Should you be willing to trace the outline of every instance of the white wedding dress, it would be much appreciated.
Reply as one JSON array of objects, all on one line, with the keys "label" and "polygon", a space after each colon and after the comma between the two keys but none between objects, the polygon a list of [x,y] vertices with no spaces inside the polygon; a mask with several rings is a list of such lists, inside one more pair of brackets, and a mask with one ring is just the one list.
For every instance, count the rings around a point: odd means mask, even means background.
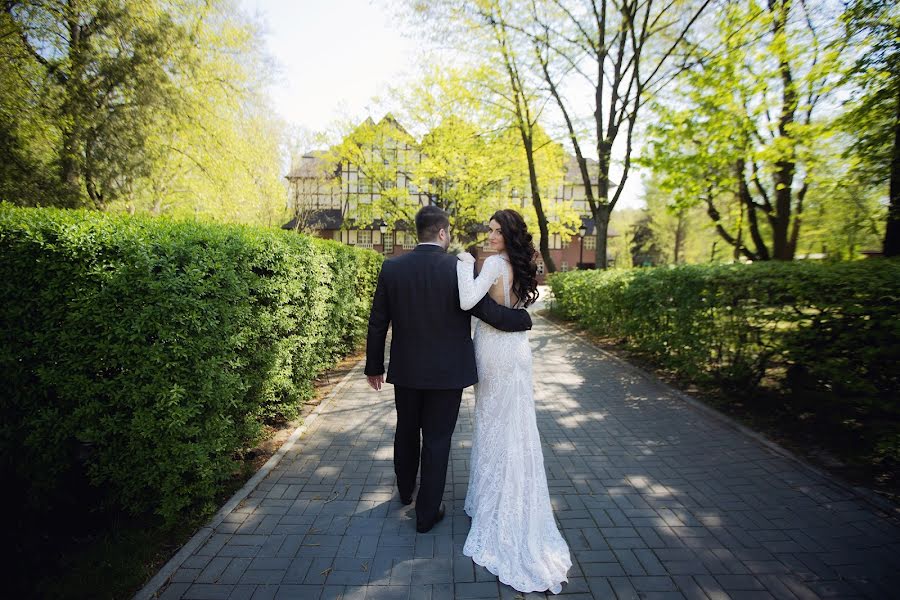
[{"label": "white wedding dress", "polygon": [[[474,341],[479,382],[475,387],[475,420],[468,489],[464,509],[473,520],[462,552],[498,577],[500,581],[523,593],[548,590],[555,594],[560,592],[572,563],[568,547],[558,529],[553,515],[536,418],[532,379],[532,359],[527,332],[502,332],[477,319]],[[478,277],[474,279],[472,257],[466,253],[457,266],[461,308],[465,310],[472,308],[495,285],[502,286],[502,296],[494,289],[507,307],[520,307],[522,302],[510,303],[512,271],[505,257],[494,254],[487,259]]]}]

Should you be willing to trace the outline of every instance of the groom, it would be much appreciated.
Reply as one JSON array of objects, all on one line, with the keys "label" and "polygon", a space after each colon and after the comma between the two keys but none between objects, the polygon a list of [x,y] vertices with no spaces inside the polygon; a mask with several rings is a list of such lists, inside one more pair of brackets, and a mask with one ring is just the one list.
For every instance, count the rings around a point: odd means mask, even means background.
[{"label": "groom", "polygon": [[370,387],[379,391],[384,381],[384,349],[388,327],[392,324],[393,332],[387,382],[394,384],[397,424],[394,440],[394,465],[401,501],[407,505],[411,503],[421,456],[421,477],[416,503],[417,532],[427,532],[444,517],[445,508],[441,501],[445,482],[452,434],[457,420],[463,389],[477,383],[476,363],[471,332],[471,314],[503,331],[520,331],[532,328],[527,311],[510,309],[497,304],[487,296],[468,313],[460,309],[456,270],[457,258],[446,253],[450,240],[448,214],[436,206],[425,206],[416,214],[415,221],[419,243],[414,251],[384,262],[377,283],[368,324],[366,374]]}]

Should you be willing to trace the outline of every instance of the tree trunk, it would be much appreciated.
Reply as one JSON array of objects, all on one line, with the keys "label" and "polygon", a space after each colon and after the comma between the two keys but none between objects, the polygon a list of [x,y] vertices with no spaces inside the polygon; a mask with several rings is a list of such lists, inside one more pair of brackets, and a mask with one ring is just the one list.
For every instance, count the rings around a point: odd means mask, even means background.
[{"label": "tree trunk", "polygon": [[[725,242],[732,246],[735,260],[741,255],[743,255],[750,260],[759,260],[759,258],[749,250],[746,246],[741,243],[741,231],[739,228],[737,237],[730,235],[721,222],[721,216],[714,204],[711,196],[703,196],[707,206],[707,213],[714,223],[716,231]],[[742,211],[744,204],[740,203]]]},{"label": "tree trunk", "polygon": [[67,50],[70,72],[61,82],[64,88],[65,98],[61,107],[64,126],[62,134],[62,151],[60,159],[62,184],[77,205],[82,205],[85,192],[83,179],[84,175],[84,127],[82,112],[87,94],[83,87],[86,40],[83,36],[76,7],[70,3],[65,10],[65,20],[68,31]]},{"label": "tree trunk", "polygon": [[[775,216],[771,220],[773,238],[772,242],[773,258],[777,260],[793,260],[793,255],[789,241],[789,226],[791,221],[792,187],[796,166],[793,150],[775,163],[776,168],[773,174],[775,205]],[[793,135],[790,128],[794,121],[794,116],[798,101],[796,88],[793,82],[791,67],[787,57],[783,55],[780,58],[779,69],[782,81],[782,104],[778,127],[779,138],[790,139]],[[777,37],[785,32],[790,2],[782,0],[777,3],[777,13],[773,20],[773,34]],[[769,0],[769,9],[775,11],[776,7],[774,0]]]},{"label": "tree trunk", "polygon": [[104,198],[103,190],[99,188],[93,170],[93,162],[92,157],[94,153],[94,146],[92,138],[88,137],[85,141],[85,163],[83,175],[86,190],[90,199],[93,203],[95,210],[105,211],[107,207]]},{"label": "tree trunk", "polygon": [[539,250],[544,262],[547,273],[552,273],[556,271],[555,264],[550,254],[549,245],[549,233],[546,216],[543,210],[542,202],[538,185],[533,145],[533,138],[522,129],[521,131],[526,155],[529,172],[529,178],[531,190],[532,202],[536,212],[540,235]]},{"label": "tree trunk", "polygon": [[677,214],[677,219],[675,235],[674,250],[673,261],[675,265],[680,264],[681,260],[681,248],[684,242],[685,234],[685,210],[680,210]]},{"label": "tree trunk", "polygon": [[897,113],[894,125],[894,141],[891,164],[889,189],[890,201],[883,247],[883,252],[885,256],[891,257],[900,255],[900,96],[898,94]]},{"label": "tree trunk", "polygon": [[597,209],[594,214],[596,242],[596,251],[595,268],[599,268],[604,269],[608,268],[607,254],[608,232],[611,211],[609,210],[608,205],[602,204],[597,206]]},{"label": "tree trunk", "polygon": [[592,208],[597,237],[596,252],[596,269],[608,269],[607,252],[607,234],[611,210],[608,203],[609,199],[609,174],[612,145],[603,139],[598,145],[598,179],[597,183],[598,195],[596,206]]},{"label": "tree trunk", "polygon": [[69,125],[62,133],[62,150],[60,158],[60,164],[61,170],[60,175],[62,183],[70,198],[70,202],[77,203],[77,200],[81,194],[81,186],[80,163],[78,156],[78,150],[79,142],[77,133],[75,131],[75,125]]},{"label": "tree trunk", "polygon": [[[756,248],[755,254],[760,257],[760,260],[770,260],[769,252],[759,228],[759,223],[756,212],[757,208],[749,189],[745,176],[745,170],[746,164],[744,159],[738,159],[736,162],[736,177],[738,181],[738,193],[739,199],[746,211],[749,232]],[[739,228],[743,228],[743,223],[739,223]],[[741,216],[743,217],[744,213],[742,208]],[[740,240],[740,232],[738,236]]]},{"label": "tree trunk", "polygon": [[536,121],[532,119],[527,95],[524,91],[523,86],[514,55],[510,49],[505,27],[502,18],[494,19],[494,12],[497,7],[492,5],[490,22],[501,53],[513,93],[514,111],[516,125],[520,133],[525,151],[529,172],[529,180],[531,189],[532,203],[535,209],[540,233],[540,252],[544,262],[547,273],[555,272],[556,268],[549,251],[549,234],[546,217],[542,205],[538,183],[536,167],[534,159],[534,128]]}]

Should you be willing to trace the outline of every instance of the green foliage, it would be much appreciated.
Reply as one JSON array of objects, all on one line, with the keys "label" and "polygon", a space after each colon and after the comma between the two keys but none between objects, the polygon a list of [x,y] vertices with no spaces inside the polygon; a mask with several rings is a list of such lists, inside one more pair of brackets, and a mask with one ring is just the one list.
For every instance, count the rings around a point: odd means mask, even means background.
[{"label": "green foliage", "polygon": [[900,385],[900,320],[896,311],[900,294],[900,260],[873,260],[831,264],[805,262],[694,266],[603,272],[584,271],[553,275],[550,281],[557,311],[602,335],[622,339],[663,365],[694,381],[710,378],[731,387],[745,389],[758,385],[764,376],[777,378],[785,385],[796,385],[799,380],[863,406],[872,403],[897,411],[896,391]]},{"label": "green foliage", "polygon": [[860,49],[859,55],[848,75],[858,87],[848,105],[849,109],[840,119],[840,125],[857,140],[847,152],[859,160],[859,169],[870,183],[883,184],[889,180],[896,130],[898,126],[897,99],[900,94],[900,10],[895,3],[887,0],[854,0],[848,4],[843,19],[848,35],[852,36]]},{"label": "green foliage", "polygon": [[[664,262],[668,264],[690,264],[706,262],[716,262],[713,249],[718,237],[702,206],[686,206],[675,201],[672,196],[661,191],[656,177],[652,175],[644,178],[644,200],[646,204],[646,212],[650,219],[649,226],[655,240],[663,254]],[[719,258],[730,258],[727,252],[719,252]]]},{"label": "green foliage", "polygon": [[355,186],[360,196],[354,194],[347,207],[348,212],[359,225],[368,226],[375,218],[383,218],[392,230],[398,221],[413,223],[416,212],[420,206],[418,198],[412,196],[408,187],[402,181],[409,176],[418,161],[418,147],[415,140],[390,114],[376,124],[371,118],[353,128],[341,141],[327,152],[325,158],[328,163],[338,165],[343,169],[356,169],[358,179],[347,178],[348,185]]},{"label": "green foliage", "polygon": [[677,76],[672,93],[656,97],[652,107],[659,119],[649,127],[648,150],[639,161],[656,172],[661,190],[669,194],[679,208],[704,205],[722,238],[750,260],[792,259],[804,233],[806,209],[824,194],[813,179],[828,167],[821,163],[834,150],[826,145],[828,120],[833,114],[828,104],[840,82],[844,46],[835,17],[825,9],[809,14],[802,3],[766,3],[750,1],[741,3],[724,3],[716,8],[707,37],[699,42],[697,63]]},{"label": "green foliage", "polygon": [[261,95],[266,71],[257,32],[232,0],[169,2],[161,0],[88,0],[76,3],[53,0],[39,3],[10,2],[0,17],[0,168],[0,198],[21,205],[49,205],[196,217],[269,224],[280,218],[283,190],[279,171],[278,126]]},{"label": "green foliage", "polygon": [[218,486],[237,468],[232,455],[258,436],[264,421],[294,417],[302,401],[310,396],[312,379],[365,336],[367,311],[382,258],[378,254],[290,233],[245,226],[226,226],[51,209],[23,209],[0,206],[0,323],[0,370],[7,391],[0,405],[0,439],[5,473],[12,473],[34,501],[51,503],[67,490],[60,488],[65,477],[84,470],[93,484],[107,489],[109,501],[133,511],[153,509],[172,523],[183,510],[211,500]]},{"label": "green foliage", "polygon": [[[473,237],[488,215],[499,209],[512,208],[521,212],[532,232],[538,237],[540,226],[531,198],[528,160],[520,131],[516,127],[514,111],[501,96],[496,86],[507,76],[499,67],[483,64],[469,69],[442,68],[426,72],[420,82],[394,91],[394,95],[402,98],[404,106],[403,122],[426,131],[421,144],[424,159],[413,167],[413,181],[418,188],[429,193],[436,203],[450,211],[456,231],[466,231]],[[538,122],[532,127],[533,143],[532,153],[541,195],[544,199],[556,196],[563,179],[565,153],[562,145],[554,141]],[[568,240],[577,230],[581,220],[570,201],[543,203],[548,234],[558,233]]]}]

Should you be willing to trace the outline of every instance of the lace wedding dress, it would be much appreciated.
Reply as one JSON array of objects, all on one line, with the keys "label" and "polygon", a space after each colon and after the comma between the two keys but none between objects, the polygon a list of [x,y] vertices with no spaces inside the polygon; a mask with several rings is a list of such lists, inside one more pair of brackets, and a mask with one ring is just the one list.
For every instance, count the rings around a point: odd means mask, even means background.
[{"label": "lace wedding dress", "polygon": [[[560,592],[572,563],[567,545],[560,533],[553,516],[536,418],[532,382],[532,359],[527,332],[503,332],[476,320],[475,347],[479,382],[475,387],[475,418],[468,490],[463,508],[473,520],[462,552],[499,577],[500,581],[523,593],[548,590],[555,594]],[[477,279],[473,274],[474,259],[465,253],[457,266],[461,308],[468,311],[495,285],[501,287],[505,307],[513,307],[510,298],[512,271],[503,255],[490,255]]]}]

